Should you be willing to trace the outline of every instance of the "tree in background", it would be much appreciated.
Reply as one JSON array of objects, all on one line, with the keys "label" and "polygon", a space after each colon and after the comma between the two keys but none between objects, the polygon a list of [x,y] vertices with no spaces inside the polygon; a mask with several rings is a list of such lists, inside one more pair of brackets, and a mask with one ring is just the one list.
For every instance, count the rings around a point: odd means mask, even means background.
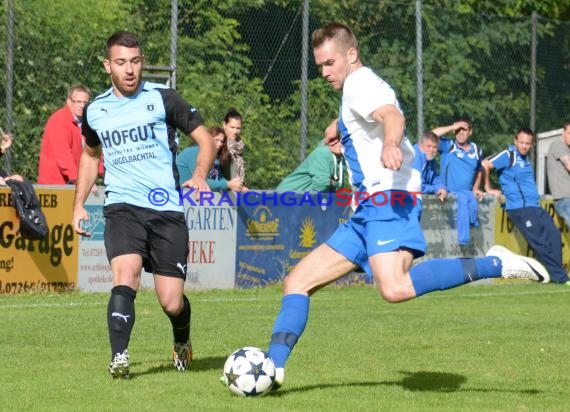
[{"label": "tree in background", "polygon": [[[244,116],[243,136],[246,143],[247,183],[250,188],[272,188],[299,163],[300,144],[301,0],[179,0],[177,90],[201,111],[208,125],[219,125],[229,106],[235,106]],[[426,128],[452,121],[458,116],[469,116],[473,121],[478,140],[489,154],[511,140],[514,129],[529,123],[530,14],[533,9],[547,18],[568,18],[570,0],[423,0],[424,46],[424,124]],[[64,102],[67,86],[83,82],[97,95],[109,86],[108,78],[102,67],[105,40],[115,30],[126,29],[137,33],[143,43],[147,64],[168,66],[170,62],[170,11],[168,2],[157,0],[104,0],[79,3],[73,0],[29,0],[25,2],[15,1],[15,72],[13,169],[35,180],[42,131],[47,117]],[[311,0],[309,32],[324,23],[338,19],[354,27],[360,40],[364,61],[395,87],[407,117],[408,134],[414,141],[416,134],[416,80],[414,2],[350,0]],[[541,18],[539,22],[539,46],[537,131],[559,127],[565,117],[570,96],[568,66],[570,48],[567,24]],[[309,46],[309,101],[307,154],[318,143],[326,126],[338,114],[339,98],[318,75]],[[6,10],[4,6],[0,11],[0,41],[6,42]],[[4,92],[5,72],[0,70],[0,92]],[[181,138],[182,149],[190,142]],[[0,48],[0,57],[4,57],[6,48]]]},{"label": "tree in background", "polygon": [[[102,90],[103,85],[108,83],[101,64],[108,27],[119,27],[129,20],[129,10],[120,0],[106,0],[105,4],[94,2],[88,7],[84,7],[73,0],[31,0],[24,2],[15,1],[14,24],[15,37],[14,42],[14,129],[15,139],[11,151],[13,169],[32,180],[36,179],[39,148],[45,123],[50,114],[65,103],[68,86],[79,83],[87,85],[96,93]],[[5,71],[2,69],[0,90],[4,93],[5,79]],[[2,29],[5,28],[5,6],[3,9]],[[1,53],[4,58],[5,46]]]}]

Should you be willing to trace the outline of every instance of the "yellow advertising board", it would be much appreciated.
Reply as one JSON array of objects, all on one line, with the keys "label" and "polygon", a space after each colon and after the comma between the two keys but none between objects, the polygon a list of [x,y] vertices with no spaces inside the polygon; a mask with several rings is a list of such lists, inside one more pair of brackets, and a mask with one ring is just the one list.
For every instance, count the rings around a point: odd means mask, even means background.
[{"label": "yellow advertising board", "polygon": [[45,239],[37,240],[24,239],[19,233],[19,220],[12,204],[11,190],[7,188],[0,188],[0,294],[12,294],[33,291],[61,291],[74,289],[77,283],[78,251],[79,240],[71,225],[74,191],[73,187],[63,189],[43,188],[39,186],[35,186],[42,210],[46,217],[49,232]]},{"label": "yellow advertising board", "polygon": [[[495,212],[495,229],[494,234],[495,244],[500,244],[506,247],[516,253],[531,257],[535,257],[533,253],[526,241],[520,232],[515,226],[513,222],[508,219],[506,211],[500,207],[500,203],[497,201]],[[555,211],[552,199],[544,198],[541,201],[541,207],[546,210],[553,219],[556,226],[560,231],[562,236],[562,241],[563,263],[567,273],[570,269],[570,231],[564,220],[557,215]]]}]

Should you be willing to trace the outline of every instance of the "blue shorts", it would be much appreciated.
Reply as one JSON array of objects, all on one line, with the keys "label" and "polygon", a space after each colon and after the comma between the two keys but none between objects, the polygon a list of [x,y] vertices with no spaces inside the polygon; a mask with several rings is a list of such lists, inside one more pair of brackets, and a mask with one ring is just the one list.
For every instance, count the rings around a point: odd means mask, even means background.
[{"label": "blue shorts", "polygon": [[407,249],[417,258],[423,256],[426,250],[426,244],[420,224],[421,212],[421,200],[409,194],[402,196],[403,191],[387,191],[388,199],[392,198],[391,193],[400,193],[393,202],[389,201],[382,204],[373,202],[369,199],[360,204],[352,216],[335,231],[326,244],[366,271],[369,277],[373,277],[368,258],[376,254],[390,252],[400,249]]}]

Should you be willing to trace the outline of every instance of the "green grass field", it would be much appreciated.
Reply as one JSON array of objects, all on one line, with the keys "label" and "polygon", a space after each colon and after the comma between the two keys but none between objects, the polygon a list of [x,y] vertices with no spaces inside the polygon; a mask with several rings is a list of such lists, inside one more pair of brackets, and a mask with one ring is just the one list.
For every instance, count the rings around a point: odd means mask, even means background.
[{"label": "green grass field", "polygon": [[105,411],[116,410],[183,411],[256,410],[279,411],[303,410],[324,411],[557,411],[570,410],[570,288],[552,285],[518,284],[495,286],[467,286],[395,305],[384,302],[373,287],[327,287],[313,297],[308,327],[288,363],[286,383],[282,389],[260,398],[237,398],[218,382],[226,356],[238,347],[250,345],[266,348],[274,319],[279,309],[280,289],[275,287],[265,289],[195,292],[190,294],[193,312],[192,333],[195,359],[188,373],[174,371],[170,361],[170,325],[157,303],[153,292],[140,292],[137,298],[137,318],[129,349],[131,357],[131,380],[113,381],[105,370],[110,357],[105,316],[108,294],[84,294],[0,296],[0,411]]}]

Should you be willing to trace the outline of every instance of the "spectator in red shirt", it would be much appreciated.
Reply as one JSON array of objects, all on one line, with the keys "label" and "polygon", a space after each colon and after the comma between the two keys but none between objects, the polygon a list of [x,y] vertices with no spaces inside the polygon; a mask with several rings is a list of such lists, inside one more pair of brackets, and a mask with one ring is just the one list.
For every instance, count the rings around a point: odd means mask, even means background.
[{"label": "spectator in red shirt", "polygon": [[[84,144],[84,138],[81,133],[81,125],[84,109],[90,98],[90,91],[86,86],[76,85],[69,88],[65,105],[50,116],[45,126],[39,157],[39,164],[38,183],[55,185],[76,184],[79,162]],[[103,176],[103,161],[99,162],[99,175]]]}]

